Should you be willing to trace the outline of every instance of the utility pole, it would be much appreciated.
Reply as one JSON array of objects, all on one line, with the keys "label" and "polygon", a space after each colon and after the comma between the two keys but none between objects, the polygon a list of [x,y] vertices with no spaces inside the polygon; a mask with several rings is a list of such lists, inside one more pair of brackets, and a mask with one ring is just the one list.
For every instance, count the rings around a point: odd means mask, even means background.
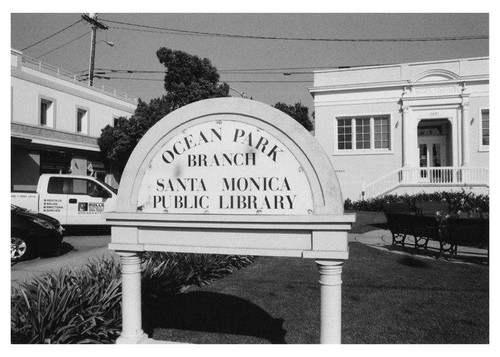
[{"label": "utility pole", "polygon": [[88,14],[84,14],[80,17],[87,22],[92,25],[91,46],[90,54],[89,77],[89,86],[93,86],[94,72],[95,55],[96,39],[96,33],[97,29],[107,30],[109,28],[106,25],[97,21],[97,13],[92,13]]}]

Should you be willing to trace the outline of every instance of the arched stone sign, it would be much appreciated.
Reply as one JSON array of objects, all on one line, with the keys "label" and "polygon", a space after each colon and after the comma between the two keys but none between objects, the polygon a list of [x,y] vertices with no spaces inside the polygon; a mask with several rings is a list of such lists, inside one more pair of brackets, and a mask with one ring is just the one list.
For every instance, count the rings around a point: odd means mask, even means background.
[{"label": "arched stone sign", "polygon": [[168,115],[151,128],[137,145],[126,166],[119,189],[116,212],[108,213],[105,218],[112,226],[112,237],[109,248],[121,256],[123,277],[123,331],[117,343],[137,343],[147,339],[141,328],[139,252],[156,251],[303,257],[316,259],[319,267],[322,299],[321,310],[321,343],[340,343],[340,296],[342,262],[348,258],[347,233],[355,219],[355,215],[344,215],[342,196],[335,172],[325,152],[309,133],[293,119],[270,106],[251,100],[236,98],[220,98],[201,101],[186,106]]}]

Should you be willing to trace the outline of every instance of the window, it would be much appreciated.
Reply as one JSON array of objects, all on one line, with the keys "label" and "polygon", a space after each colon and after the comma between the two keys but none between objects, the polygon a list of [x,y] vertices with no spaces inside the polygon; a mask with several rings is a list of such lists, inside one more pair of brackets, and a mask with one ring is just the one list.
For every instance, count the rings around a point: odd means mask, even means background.
[{"label": "window", "polygon": [[352,149],[352,134],[351,119],[339,119],[338,122],[338,150]]},{"label": "window", "polygon": [[120,118],[118,117],[114,117],[113,120],[113,125],[114,127],[118,127],[119,126]]},{"label": "window", "polygon": [[[337,118],[337,146],[338,150],[366,150],[390,150],[390,119],[389,115],[382,115],[378,116],[368,116],[349,118]],[[355,142],[353,144],[353,138],[355,138]]]},{"label": "window", "polygon": [[482,109],[481,112],[481,142],[482,146],[489,146],[489,109]]},{"label": "window", "polygon": [[78,179],[59,177],[52,177],[49,181],[47,192],[53,194],[66,194],[85,195],[89,195],[93,196],[100,192],[106,191],[104,187],[93,181],[84,179]]},{"label": "window", "polygon": [[79,108],[78,110],[77,108],[77,114],[76,131],[79,133],[87,133],[87,111]]},{"label": "window", "polygon": [[370,118],[355,118],[356,128],[356,149],[369,149],[371,141],[370,130]]},{"label": "window", "polygon": [[39,121],[41,126],[46,126],[53,127],[54,125],[54,105],[52,101],[45,99],[41,99],[40,102],[40,121]]},{"label": "window", "polygon": [[375,149],[390,149],[389,117],[378,117],[374,119],[374,139]]},{"label": "window", "polygon": [[64,185],[64,178],[60,177],[51,177],[48,185],[47,192],[50,194],[62,194],[64,193],[63,189]]}]

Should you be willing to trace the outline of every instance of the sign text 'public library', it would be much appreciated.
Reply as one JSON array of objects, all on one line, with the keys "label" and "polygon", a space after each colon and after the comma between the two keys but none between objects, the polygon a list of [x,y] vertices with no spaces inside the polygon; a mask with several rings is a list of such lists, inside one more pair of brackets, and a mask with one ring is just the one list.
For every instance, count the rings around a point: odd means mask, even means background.
[{"label": "sign text 'public library'", "polygon": [[247,214],[306,214],[312,212],[312,200],[307,179],[302,168],[296,159],[284,145],[268,133],[252,125],[245,123],[227,120],[217,120],[196,125],[185,130],[168,141],[153,159],[142,182],[139,197],[140,209],[145,212],[186,213],[208,213],[225,214],[229,209],[232,213]]}]

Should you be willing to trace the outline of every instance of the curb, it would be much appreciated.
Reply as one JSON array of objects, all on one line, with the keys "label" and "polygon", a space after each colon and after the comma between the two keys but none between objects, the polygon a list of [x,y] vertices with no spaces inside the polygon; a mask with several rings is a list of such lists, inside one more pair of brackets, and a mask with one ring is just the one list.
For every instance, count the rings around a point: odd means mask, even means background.
[{"label": "curb", "polygon": [[[431,240],[429,241],[427,250],[419,249],[420,250],[415,250],[412,245],[412,237],[409,238],[409,243],[404,247],[392,245],[392,235],[390,231],[386,230],[375,230],[359,234],[351,233],[349,239],[350,242],[357,242],[373,248],[396,254],[409,255],[416,257],[436,260],[439,253],[439,242]],[[442,257],[439,260],[452,263],[477,264],[488,265],[489,255],[489,251],[486,249],[462,246],[458,246],[457,255],[450,259]]]}]

